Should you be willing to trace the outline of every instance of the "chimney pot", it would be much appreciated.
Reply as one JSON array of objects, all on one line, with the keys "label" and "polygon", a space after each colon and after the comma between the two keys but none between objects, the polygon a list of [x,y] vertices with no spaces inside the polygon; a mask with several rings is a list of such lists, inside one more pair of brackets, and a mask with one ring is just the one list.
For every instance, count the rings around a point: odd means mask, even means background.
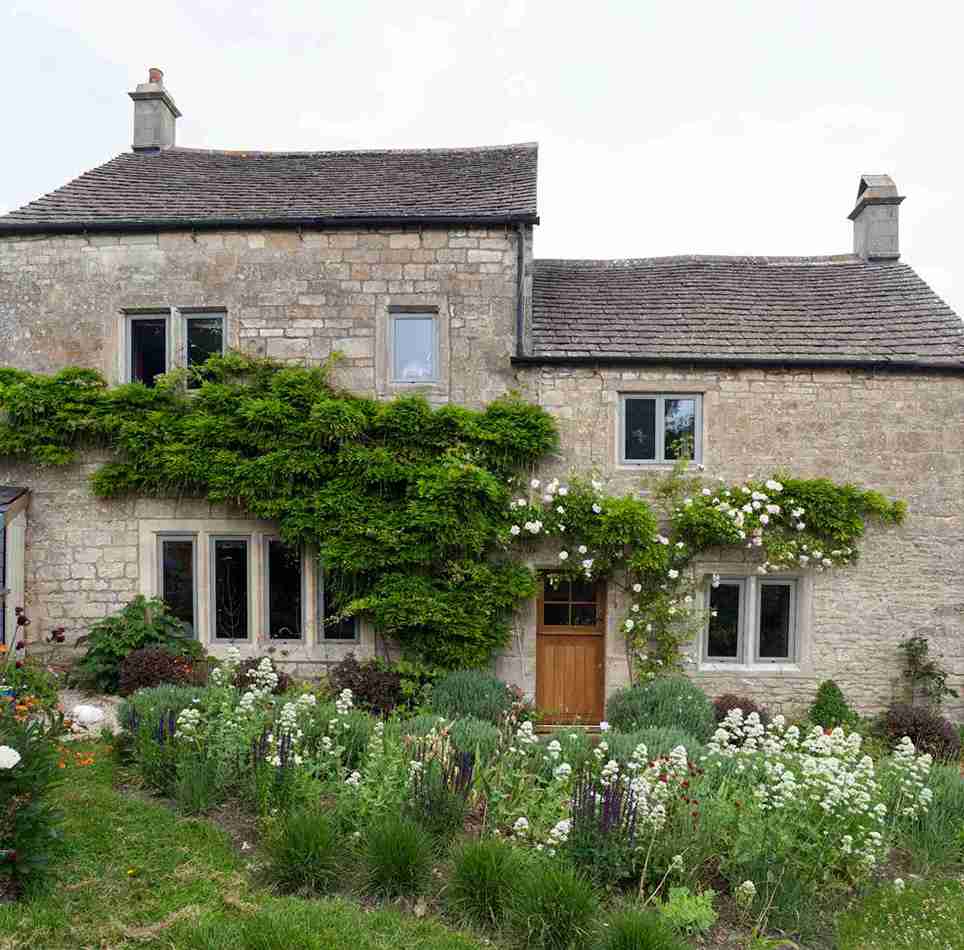
[{"label": "chimney pot", "polygon": [[899,206],[905,196],[899,196],[895,182],[887,175],[868,175],[861,176],[855,209],[848,216],[854,225],[854,254],[866,260],[896,260],[900,258],[899,243]]},{"label": "chimney pot", "polygon": [[176,120],[181,114],[163,83],[163,71],[156,67],[150,67],[148,73],[148,82],[140,84],[129,95],[134,102],[133,151],[153,153],[175,146]]}]

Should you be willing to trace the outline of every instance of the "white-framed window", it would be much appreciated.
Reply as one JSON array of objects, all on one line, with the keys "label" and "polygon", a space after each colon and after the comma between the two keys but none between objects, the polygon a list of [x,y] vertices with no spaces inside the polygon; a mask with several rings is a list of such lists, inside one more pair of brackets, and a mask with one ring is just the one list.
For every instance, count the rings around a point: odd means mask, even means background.
[{"label": "white-framed window", "polygon": [[434,311],[418,311],[411,308],[393,308],[389,312],[389,350],[391,382],[416,384],[435,383],[440,380],[439,361],[439,340],[438,313]]},{"label": "white-framed window", "polygon": [[780,664],[797,664],[800,660],[800,614],[799,579],[795,577],[721,576],[717,587],[710,586],[706,595],[707,621],[702,637],[701,661],[707,664],[736,664],[746,666]]},{"label": "white-framed window", "polygon": [[621,464],[637,465],[671,463],[682,457],[699,463],[702,459],[702,395],[697,393],[634,393],[621,395],[619,407],[619,460]]},{"label": "white-framed window", "polygon": [[211,641],[243,641],[250,639],[250,536],[215,535],[210,537],[210,593]]},{"label": "white-framed window", "polygon": [[322,563],[317,560],[316,573],[316,591],[317,595],[316,616],[318,620],[318,641],[341,642],[355,642],[359,640],[357,619],[353,617],[338,618],[334,613],[326,596],[325,573]]},{"label": "white-framed window", "polygon": [[[226,312],[221,308],[186,308],[168,307],[153,309],[129,309],[123,311],[123,362],[122,377],[125,382],[141,382],[150,387],[154,386],[156,377],[176,367],[192,367],[202,365],[210,356],[223,353],[225,348],[226,328]],[[197,384],[192,381],[188,386],[192,387]]]},{"label": "white-framed window", "polygon": [[158,575],[158,593],[171,612],[184,626],[187,636],[196,637],[198,612],[197,593],[198,588],[197,537],[194,533],[163,532],[157,534]]},{"label": "white-framed window", "polygon": [[278,537],[266,537],[264,543],[264,575],[265,595],[264,599],[265,629],[270,640],[304,640],[304,578],[302,568],[303,557],[300,549],[287,545]]}]

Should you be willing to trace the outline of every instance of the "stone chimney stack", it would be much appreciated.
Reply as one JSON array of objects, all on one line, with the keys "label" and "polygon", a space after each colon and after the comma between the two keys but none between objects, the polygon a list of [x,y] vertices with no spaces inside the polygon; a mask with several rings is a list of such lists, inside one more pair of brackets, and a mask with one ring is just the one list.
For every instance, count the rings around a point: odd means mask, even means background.
[{"label": "stone chimney stack", "polygon": [[898,224],[899,214],[899,204],[904,200],[904,196],[899,196],[894,181],[887,175],[863,175],[860,180],[856,206],[848,217],[854,224],[854,253],[866,260],[896,260],[900,257]]},{"label": "stone chimney stack", "polygon": [[137,85],[136,90],[128,94],[134,100],[133,151],[151,153],[175,146],[176,120],[181,114],[171,97],[164,87],[162,70],[152,66],[149,70],[148,81]]}]

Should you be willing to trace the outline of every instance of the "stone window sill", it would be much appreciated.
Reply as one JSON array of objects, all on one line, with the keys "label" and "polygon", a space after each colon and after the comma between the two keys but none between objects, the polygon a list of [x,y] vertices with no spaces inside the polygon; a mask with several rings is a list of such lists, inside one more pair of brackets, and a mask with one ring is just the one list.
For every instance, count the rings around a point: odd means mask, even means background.
[{"label": "stone window sill", "polygon": [[762,674],[785,673],[799,674],[803,672],[799,663],[777,663],[745,664],[705,662],[700,664],[697,669],[698,672],[753,674]]}]

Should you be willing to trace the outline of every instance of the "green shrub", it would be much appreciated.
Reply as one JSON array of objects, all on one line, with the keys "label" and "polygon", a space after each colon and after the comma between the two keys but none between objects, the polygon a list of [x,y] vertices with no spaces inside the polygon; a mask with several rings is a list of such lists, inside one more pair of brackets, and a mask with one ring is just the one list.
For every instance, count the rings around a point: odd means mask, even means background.
[{"label": "green shrub", "polygon": [[157,598],[149,599],[139,594],[123,609],[94,623],[87,636],[78,639],[78,645],[86,644],[86,653],[74,668],[74,673],[81,682],[103,692],[117,692],[121,663],[131,652],[150,646],[160,646],[177,655],[192,659],[199,659],[203,652],[197,641],[187,637],[182,623],[170,613],[163,601]]},{"label": "green shrub", "polygon": [[681,744],[686,749],[689,760],[694,760],[700,754],[703,744],[692,735],[680,729],[663,727],[646,727],[630,733],[612,733],[607,738],[609,749],[608,756],[621,763],[627,762],[636,748],[641,743],[645,744],[650,759],[668,755],[675,748]]},{"label": "green shrub", "polygon": [[673,931],[671,927],[655,911],[630,908],[614,914],[603,923],[596,941],[593,945],[593,950],[689,950],[689,945]]},{"label": "green shrub", "polygon": [[471,753],[476,757],[478,762],[483,763],[492,759],[497,751],[500,739],[500,730],[491,723],[470,716],[452,721],[450,728],[450,735],[452,744],[458,751]]},{"label": "green shrub", "polygon": [[591,882],[563,862],[556,860],[542,860],[534,863],[526,873],[518,877],[511,898],[510,916],[512,928],[523,946],[543,950],[565,950],[582,947],[590,937],[594,919],[599,911],[599,901]]},{"label": "green shrub", "polygon": [[282,891],[320,894],[332,891],[338,882],[346,845],[332,816],[315,808],[302,808],[282,817],[266,836],[265,849],[267,859],[266,874]]},{"label": "green shrub", "polygon": [[463,845],[455,854],[451,879],[445,893],[446,907],[457,920],[484,927],[497,927],[501,925],[507,912],[514,883],[523,872],[521,852],[510,844],[496,838],[483,838]]},{"label": "green shrub", "polygon": [[689,733],[702,743],[708,741],[716,727],[714,708],[707,696],[692,682],[681,676],[662,676],[644,684],[621,689],[612,694],[607,704],[607,719],[615,731],[626,733],[635,731],[645,727],[676,728]]},{"label": "green shrub", "polygon": [[713,906],[715,892],[710,889],[695,895],[691,893],[687,887],[671,887],[666,901],[657,905],[657,909],[669,925],[677,932],[689,935],[708,933],[718,918]]},{"label": "green shrub", "polygon": [[454,671],[434,683],[430,695],[430,705],[433,712],[452,720],[469,716],[486,721],[498,726],[512,703],[513,697],[507,685],[486,671],[474,669]]},{"label": "green shrub", "polygon": [[63,732],[63,720],[60,716],[23,722],[17,720],[10,703],[0,702],[0,876],[12,879],[12,888],[15,895],[24,887],[33,887],[43,879],[48,869],[53,847],[58,838],[61,816],[51,803],[50,793],[61,780],[62,773],[59,768],[59,740]]},{"label": "green shrub", "polygon": [[433,855],[431,843],[424,830],[413,820],[397,815],[390,815],[373,824],[365,833],[364,871],[366,890],[374,895],[386,897],[414,896],[423,892],[429,880]]},{"label": "green shrub", "polygon": [[819,685],[814,703],[810,707],[808,714],[808,720],[820,726],[831,729],[839,726],[855,726],[859,719],[857,713],[850,707],[838,686],[831,680],[825,680]]}]

